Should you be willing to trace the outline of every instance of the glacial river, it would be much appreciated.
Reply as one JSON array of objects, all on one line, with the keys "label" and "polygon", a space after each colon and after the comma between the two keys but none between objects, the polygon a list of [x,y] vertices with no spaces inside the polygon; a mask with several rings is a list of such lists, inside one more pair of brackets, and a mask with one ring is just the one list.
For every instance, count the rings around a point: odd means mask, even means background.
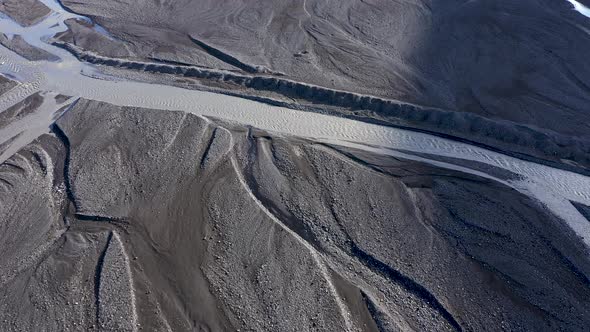
[{"label": "glacial river", "polygon": [[[422,133],[371,124],[338,117],[278,107],[230,96],[163,85],[145,83],[104,76],[94,67],[79,61],[69,53],[45,42],[54,34],[66,30],[64,20],[80,16],[67,12],[52,0],[41,0],[54,12],[41,22],[31,27],[23,28],[5,16],[0,17],[0,31],[8,35],[21,35],[30,44],[43,49],[62,58],[59,62],[29,61],[0,46],[0,73],[19,81],[19,85],[0,97],[0,110],[4,110],[36,92],[42,92],[47,98],[37,113],[0,130],[0,144],[12,139],[10,148],[0,155],[0,163],[40,135],[49,131],[49,126],[55,119],[55,112],[64,105],[58,105],[52,97],[59,94],[107,102],[121,106],[130,106],[164,110],[179,110],[204,116],[225,119],[276,133],[304,137],[319,141],[348,146],[384,154],[424,161],[438,166],[455,169],[494,179],[510,186],[538,200],[568,224],[590,248],[590,221],[586,220],[569,201],[590,205],[590,177],[522,160],[474,146]],[[403,150],[480,162],[507,170],[521,176],[520,180],[503,180],[487,174],[464,167],[402,153],[396,150]],[[586,16],[590,11],[577,2],[570,0],[578,4],[575,9]]]},{"label": "glacial river", "polygon": [[581,14],[585,16],[590,18],[590,9],[579,2],[575,0],[567,0],[569,3],[573,5],[574,9],[575,10]]}]

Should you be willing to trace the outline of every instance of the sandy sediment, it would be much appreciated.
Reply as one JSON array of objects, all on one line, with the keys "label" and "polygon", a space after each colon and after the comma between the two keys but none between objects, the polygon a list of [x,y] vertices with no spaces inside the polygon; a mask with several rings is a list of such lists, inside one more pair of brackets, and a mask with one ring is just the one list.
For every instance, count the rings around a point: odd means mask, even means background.
[{"label": "sandy sediment", "polygon": [[586,205],[580,203],[572,202],[572,203],[585,218],[590,222],[590,207]]},{"label": "sandy sediment", "polygon": [[[53,108],[70,97],[50,93],[18,94],[22,98],[0,113],[1,155],[0,172],[0,330],[89,331],[398,331],[585,331],[590,324],[590,264],[588,249],[576,234],[544,205],[519,191],[518,175],[479,162],[401,151],[408,158],[416,156],[431,160],[430,164],[279,134],[183,112],[125,107],[80,98],[55,121]],[[273,102],[385,124],[417,128],[548,161],[588,167],[590,155],[585,108],[588,89],[579,55],[585,54],[587,34],[578,34],[573,51],[574,32],[586,31],[587,25],[570,8],[539,0],[483,2],[365,2],[349,1],[169,2],[138,0],[140,13],[117,1],[62,0],[68,8],[90,16],[96,23],[67,20],[68,30],[56,36],[54,42],[88,63],[223,87],[258,98],[279,97]],[[51,11],[37,1],[0,0],[0,9],[23,25],[33,24]],[[17,36],[0,36],[0,43],[26,57],[47,57]],[[563,204],[590,220],[589,206],[565,200]],[[0,95],[17,84],[0,75]]]},{"label": "sandy sediment", "polygon": [[137,331],[137,319],[135,298],[129,260],[120,237],[116,232],[112,232],[109,236],[107,246],[99,262],[100,267],[98,284],[98,319],[100,331]]},{"label": "sandy sediment", "polygon": [[[590,51],[590,20],[574,10],[568,1],[525,0],[518,2],[502,0],[493,3],[453,0],[436,3],[426,0],[408,2],[336,0],[297,0],[278,3],[270,0],[253,2],[228,1],[221,4],[212,0],[197,2],[183,1],[165,4],[151,0],[137,0],[142,9],[140,15],[120,1],[63,0],[64,6],[97,22],[113,35],[135,48],[135,57],[145,60],[158,54],[174,62],[246,72],[259,66],[283,74],[291,80],[324,87],[449,110],[476,114],[492,119],[506,120],[570,135],[588,136],[587,116],[588,70],[584,65],[586,56]],[[206,50],[216,50],[217,58]],[[211,62],[221,57],[220,64]]]},{"label": "sandy sediment", "polygon": [[201,168],[212,168],[231,150],[232,146],[232,140],[231,133],[227,130],[223,128],[216,128],[211,136],[211,140],[207,148],[201,164]]},{"label": "sandy sediment", "polygon": [[[207,85],[258,96],[277,96],[284,101],[296,100],[293,106],[351,117],[362,120],[407,127],[450,136],[522,156],[535,158],[571,169],[588,168],[590,151],[587,104],[589,87],[584,54],[588,54],[590,20],[576,12],[567,1],[528,0],[517,3],[507,0],[494,3],[451,1],[433,4],[429,1],[401,2],[379,1],[374,2],[301,0],[278,3],[271,1],[244,3],[232,1],[221,4],[211,1],[196,3],[182,1],[163,5],[156,1],[141,0],[142,15],[137,15],[119,1],[64,1],[63,5],[68,9],[90,18],[105,28],[114,39],[131,50],[129,57],[136,61],[153,61],[212,70],[208,72],[150,65],[145,71],[171,74],[200,79]],[[119,48],[100,42],[101,50],[82,40],[98,32],[75,31],[75,46],[107,56]],[[145,70],[145,66],[130,63],[121,64],[115,59],[99,59],[86,54],[85,61]],[[221,74],[217,69],[231,72]]]},{"label": "sandy sediment", "polygon": [[[48,148],[42,145],[47,144],[49,148],[55,149],[56,143],[49,140],[49,142],[31,144],[9,159],[0,166],[0,189],[2,193],[2,252],[0,279],[3,283],[16,276],[17,272],[34,262],[34,257],[39,255],[49,240],[55,236],[59,227],[58,215],[55,210],[59,195],[54,195],[54,176],[53,167],[57,151],[47,152]],[[23,206],[22,210],[17,206]],[[24,208],[26,206],[35,208]]]},{"label": "sandy sediment", "polygon": [[15,86],[16,86],[16,82],[12,80],[1,75],[0,76],[0,95],[4,94],[6,92]]},{"label": "sandy sediment", "polygon": [[2,0],[0,3],[0,12],[2,12],[10,17],[22,26],[31,26],[41,21],[45,17],[51,13],[51,10],[41,2],[37,0]]},{"label": "sandy sediment", "polygon": [[128,46],[122,42],[102,33],[96,30],[96,26],[88,22],[76,19],[68,19],[64,22],[68,28],[66,31],[57,34],[54,38],[63,42],[67,42],[85,49],[89,51],[100,52],[104,55],[110,57],[116,57],[125,58],[133,55]]},{"label": "sandy sediment", "polygon": [[3,139],[3,143],[0,144],[0,155],[5,153],[11,146],[19,137],[23,133],[19,133],[14,136],[10,137],[4,137]]},{"label": "sandy sediment", "polygon": [[[7,331],[29,326],[43,326],[50,331],[120,327],[124,329],[222,331],[239,330],[329,331],[430,330],[583,330],[588,324],[590,262],[585,248],[566,225],[533,200],[493,180],[421,163],[275,135],[249,128],[209,120],[190,114],[121,107],[81,99],[74,107],[57,121],[52,135],[45,135],[0,167],[7,195],[0,196],[2,226],[6,229],[0,243],[7,281],[0,283],[0,328]],[[59,230],[57,239],[45,236],[49,229]],[[24,234],[16,242],[14,234]]]},{"label": "sandy sediment", "polygon": [[[312,111],[321,111],[364,121],[422,130],[432,133],[466,141],[527,158],[534,158],[560,167],[586,170],[590,164],[590,140],[583,136],[571,136],[556,131],[499,119],[486,117],[478,114],[445,110],[414,105],[368,95],[364,95],[293,81],[285,78],[267,75],[255,76],[183,65],[165,64],[104,57],[84,50],[69,43],[55,42],[54,44],[71,52],[82,61],[94,64],[149,73],[168,74],[178,77],[195,78],[207,83],[216,82],[253,91],[270,92],[275,93],[282,98],[291,98],[298,101],[298,105],[287,104],[282,106],[302,108]],[[269,102],[268,98],[261,97],[262,101]]]},{"label": "sandy sediment", "polygon": [[53,61],[59,60],[60,58],[42,49],[33,46],[29,44],[19,35],[12,36],[12,38],[7,37],[6,35],[0,33],[0,44],[25,58],[31,61],[38,61],[42,60]]},{"label": "sandy sediment", "polygon": [[35,93],[28,97],[24,99],[24,100],[5,110],[0,113],[0,130],[12,123],[20,120],[36,111],[42,104],[44,99],[39,93]]}]

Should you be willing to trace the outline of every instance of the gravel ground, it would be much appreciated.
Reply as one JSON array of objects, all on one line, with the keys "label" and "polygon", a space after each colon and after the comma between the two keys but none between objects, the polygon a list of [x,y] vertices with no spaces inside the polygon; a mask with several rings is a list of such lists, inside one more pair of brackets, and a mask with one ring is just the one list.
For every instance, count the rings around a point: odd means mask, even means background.
[{"label": "gravel ground", "polygon": [[16,86],[16,82],[5,77],[0,75],[0,95],[4,94],[6,92],[15,86]]},{"label": "gravel ground", "polygon": [[20,35],[16,35],[9,39],[6,35],[0,33],[0,44],[25,58],[31,61],[38,61],[42,60],[55,61],[60,58],[46,51],[36,47],[32,46],[25,41]]},{"label": "gravel ground", "polygon": [[[427,0],[397,2],[377,0],[367,1],[319,1],[315,0],[265,1],[173,1],[139,0],[136,6],[142,9],[139,14],[134,7],[119,1],[64,0],[63,4],[67,9],[88,17],[108,31],[108,36],[82,23],[69,22],[70,30],[59,37],[61,41],[87,52],[78,56],[81,60],[103,65],[178,74],[193,79],[191,75],[181,74],[186,68],[155,67],[121,63],[120,59],[148,61],[180,66],[191,65],[210,72],[197,74],[203,85],[256,98],[274,97],[295,107],[373,122],[422,130],[471,142],[580,172],[588,172],[590,165],[590,119],[587,111],[589,84],[585,55],[590,53],[590,19],[575,11],[568,1],[528,0],[515,3],[511,0],[466,2],[457,0],[438,2]],[[97,60],[96,53],[108,57]]]},{"label": "gravel ground", "polygon": [[24,26],[31,26],[41,21],[45,17],[50,14],[51,10],[41,2],[37,0],[0,0],[0,12],[4,13],[21,25]]},{"label": "gravel ground", "polygon": [[583,331],[590,322],[590,264],[587,250],[562,221],[553,216],[544,207],[512,189],[491,180],[415,162],[281,136],[179,112],[119,107],[82,99],[56,122],[51,134],[44,135],[0,166],[0,235],[0,261],[0,329],[4,331],[40,329],[49,331],[82,330],[227,331],[235,330],[330,331],[448,330],[507,331]]},{"label": "gravel ground", "polygon": [[175,1],[139,0],[134,7],[120,1],[63,0],[63,4],[69,9],[93,19],[116,37],[127,44],[136,56],[248,72],[250,67],[261,73],[282,73],[294,80],[321,86],[389,98],[461,112],[466,112],[552,130],[563,134],[589,137],[587,109],[590,73],[584,64],[590,51],[590,20],[574,11],[568,1],[528,0],[516,2],[510,0],[465,2],[461,0],[439,1],[423,0],[400,2],[380,0],[364,1],[342,0],[320,1],[315,0],[265,1]]}]

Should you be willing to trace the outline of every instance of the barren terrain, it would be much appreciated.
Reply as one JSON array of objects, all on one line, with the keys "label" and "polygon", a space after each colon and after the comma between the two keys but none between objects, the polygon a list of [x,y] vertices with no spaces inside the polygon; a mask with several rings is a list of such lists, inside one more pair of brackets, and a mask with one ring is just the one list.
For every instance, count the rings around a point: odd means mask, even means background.
[{"label": "barren terrain", "polygon": [[[397,329],[428,330],[481,330],[492,325],[510,330],[526,329],[583,330],[590,296],[587,276],[590,271],[585,248],[571,238],[571,231],[543,207],[504,185],[476,176],[434,167],[426,164],[280,136],[238,126],[221,124],[190,114],[119,107],[81,100],[54,125],[52,133],[41,137],[5,162],[1,169],[3,216],[18,223],[3,224],[2,234],[14,234],[3,246],[3,260],[2,283],[4,330],[30,329],[47,322],[75,330],[97,327],[106,330],[192,330],[384,330]],[[26,311],[9,304],[17,302],[30,308]]]},{"label": "barren terrain", "polygon": [[585,331],[590,324],[590,149],[588,101],[590,14],[587,1],[361,1],[293,1],[0,0],[0,331]]}]

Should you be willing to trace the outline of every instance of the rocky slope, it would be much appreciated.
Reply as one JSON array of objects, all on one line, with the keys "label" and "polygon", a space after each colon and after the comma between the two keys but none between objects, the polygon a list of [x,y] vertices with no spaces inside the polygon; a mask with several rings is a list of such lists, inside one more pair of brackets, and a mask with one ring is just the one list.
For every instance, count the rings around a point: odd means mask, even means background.
[{"label": "rocky slope", "polygon": [[0,76],[0,96],[14,87],[16,86],[16,82],[15,82],[12,80],[1,75]]},{"label": "rocky slope", "polygon": [[32,46],[25,41],[21,36],[17,35],[10,38],[4,34],[0,33],[0,45],[5,47],[20,55],[26,59],[32,61],[39,61],[41,60],[56,61],[60,58],[44,50]]},{"label": "rocky slope", "polygon": [[497,330],[555,330],[583,331],[590,322],[590,267],[588,253],[567,227],[538,203],[501,184],[487,179],[416,162],[281,136],[183,113],[119,107],[81,99],[54,124],[52,132],[39,138],[0,166],[0,252],[0,326],[3,331],[29,330],[44,326],[46,330],[163,331],[278,330],[282,331]]},{"label": "rocky slope", "polygon": [[51,13],[51,10],[41,2],[37,0],[0,0],[0,12],[4,13],[23,26],[31,26],[41,21],[45,17]]}]

